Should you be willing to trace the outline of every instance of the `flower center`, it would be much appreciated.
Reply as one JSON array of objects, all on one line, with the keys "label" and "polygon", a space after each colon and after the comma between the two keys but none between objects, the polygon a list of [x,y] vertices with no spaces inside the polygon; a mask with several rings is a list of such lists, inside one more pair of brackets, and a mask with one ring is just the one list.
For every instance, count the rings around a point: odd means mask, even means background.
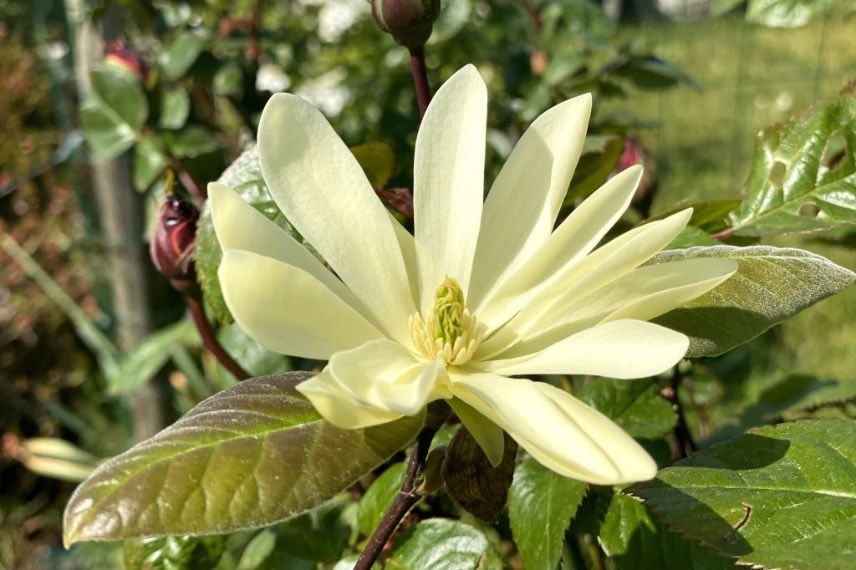
[{"label": "flower center", "polygon": [[436,290],[432,310],[425,318],[418,312],[411,316],[409,322],[411,337],[416,348],[425,357],[431,359],[442,359],[447,365],[462,365],[470,360],[480,342],[482,329],[477,320],[465,307],[464,295],[460,285],[456,279],[447,277]]}]

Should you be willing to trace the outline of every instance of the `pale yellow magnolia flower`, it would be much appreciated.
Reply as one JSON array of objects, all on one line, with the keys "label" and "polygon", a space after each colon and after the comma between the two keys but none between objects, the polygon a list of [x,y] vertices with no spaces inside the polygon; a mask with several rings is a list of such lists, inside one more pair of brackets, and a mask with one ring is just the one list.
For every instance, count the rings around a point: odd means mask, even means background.
[{"label": "pale yellow magnolia flower", "polygon": [[592,102],[587,94],[562,103],[543,113],[521,137],[483,203],[487,89],[475,68],[467,65],[436,92],[418,132],[414,167],[415,237],[406,231],[379,202],[358,163],[319,111],[295,95],[277,94],[266,105],[259,128],[258,147],[263,175],[274,200],[303,237],[321,254],[335,273],[330,271],[289,235],[222,185],[212,184],[209,190],[214,223],[224,254],[219,274],[226,303],[240,326],[262,345],[278,353],[330,361],[320,374],[297,387],[329,422],[344,428],[364,428],[416,414],[429,402],[445,398],[495,465],[502,456],[504,430],[538,461],[560,474],[601,485],[651,479],[656,464],[637,443],[608,418],[550,384],[510,376],[548,374],[580,374],[639,379],[666,371],[684,356],[689,342],[683,334],[646,322],[712,289],[737,270],[733,261],[715,259],[694,259],[650,266],[640,266],[672,240],[689,221],[690,209],[637,228],[594,249],[628,206],[642,172],[635,167],[618,174],[588,198],[554,230],[554,224],[582,148]]}]

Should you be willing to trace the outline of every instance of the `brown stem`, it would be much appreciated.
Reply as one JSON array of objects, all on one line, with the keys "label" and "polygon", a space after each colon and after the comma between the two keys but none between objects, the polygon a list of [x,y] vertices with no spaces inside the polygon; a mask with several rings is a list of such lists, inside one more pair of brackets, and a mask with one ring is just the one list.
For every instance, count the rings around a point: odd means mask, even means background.
[{"label": "brown stem", "polygon": [[431,98],[430,90],[427,77],[427,72],[425,62],[424,49],[420,47],[410,49],[411,61],[411,67],[420,118],[424,116]]},{"label": "brown stem", "polygon": [[185,296],[186,303],[194,323],[199,333],[205,348],[214,355],[217,360],[239,381],[245,380],[251,377],[225,350],[218,341],[206,317],[203,305],[199,297],[191,295]]},{"label": "brown stem", "polygon": [[674,460],[685,458],[690,453],[698,449],[689,429],[685,413],[680,398],[679,391],[683,376],[675,365],[671,380],[670,388],[664,391],[664,395],[672,404],[677,414],[677,423],[674,429],[675,444],[672,449],[672,455]]},{"label": "brown stem", "polygon": [[369,570],[377,559],[394,531],[412,507],[424,496],[418,487],[421,480],[431,442],[436,432],[436,428],[427,427],[421,431],[411,452],[402,485],[392,504],[373,533],[355,565],[353,570]]},{"label": "brown stem", "polygon": [[736,228],[727,228],[723,230],[712,235],[711,237],[717,240],[723,240],[727,239],[732,236]]}]

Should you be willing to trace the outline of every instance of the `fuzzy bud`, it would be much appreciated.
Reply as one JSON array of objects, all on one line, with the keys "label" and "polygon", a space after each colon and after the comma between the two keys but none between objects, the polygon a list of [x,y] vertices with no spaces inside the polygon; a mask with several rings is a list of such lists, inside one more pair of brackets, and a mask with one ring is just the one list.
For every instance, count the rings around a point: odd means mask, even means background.
[{"label": "fuzzy bud", "polygon": [[372,15],[381,28],[392,35],[396,42],[410,49],[422,47],[431,35],[433,23],[437,19],[440,9],[440,0],[371,0]]},{"label": "fuzzy bud", "polygon": [[150,253],[153,263],[160,273],[170,279],[174,287],[182,292],[188,292],[195,284],[195,273],[193,267],[197,221],[199,216],[197,209],[189,202],[174,194],[170,194],[160,209],[150,246]]}]

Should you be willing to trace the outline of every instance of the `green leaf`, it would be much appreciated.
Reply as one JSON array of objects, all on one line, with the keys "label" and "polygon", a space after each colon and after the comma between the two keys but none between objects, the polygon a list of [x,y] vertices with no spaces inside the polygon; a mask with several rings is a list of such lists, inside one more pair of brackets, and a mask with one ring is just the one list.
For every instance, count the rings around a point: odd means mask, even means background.
[{"label": "green leaf", "polygon": [[260,376],[281,372],[291,368],[289,357],[268,350],[259,344],[245,333],[236,323],[219,328],[218,339],[227,352],[252,376]]},{"label": "green leaf", "polygon": [[493,467],[481,448],[466,428],[457,431],[446,451],[442,469],[442,476],[448,493],[467,511],[485,523],[495,523],[506,504],[508,491],[513,479],[518,446],[515,441],[505,434],[503,456],[498,466]]},{"label": "green leaf", "polygon": [[736,440],[699,451],[689,458],[661,471],[655,480],[635,485],[631,491],[645,500],[659,517],[674,530],[710,546],[725,555],[738,557],[741,563],[773,568],[809,570],[830,570],[851,568],[856,555],[856,448],[856,421],[826,419],[802,421],[757,429]]},{"label": "green leaf", "polygon": [[171,41],[161,53],[158,60],[160,66],[166,80],[172,81],[181,78],[195,61],[207,44],[209,39],[206,34],[186,31],[182,31]]},{"label": "green leaf", "polygon": [[148,115],[148,103],[137,76],[124,68],[109,65],[91,72],[92,91],[105,106],[113,111],[119,119],[135,131],[139,131],[143,126]]},{"label": "green leaf", "polygon": [[665,568],[674,568],[698,570],[720,570],[735,568],[735,560],[721,557],[693,542],[663,529],[654,523],[642,503],[637,498],[618,492],[612,495],[602,523],[598,531],[598,541],[604,551],[618,570],[661,570]]},{"label": "green leaf", "polygon": [[82,131],[87,143],[96,156],[103,158],[115,158],[131,148],[136,138],[136,132],[124,122],[108,107],[95,96],[91,95],[84,99],[79,111]]},{"label": "green leaf", "polygon": [[574,393],[578,398],[611,418],[630,435],[637,438],[650,439],[659,438],[671,432],[677,421],[677,416],[671,405],[660,396],[657,383],[652,380],[616,380],[604,378],[597,378],[586,382]]},{"label": "green leaf", "polygon": [[718,355],[750,340],[775,325],[815,303],[844,289],[854,281],[854,273],[818,255],[799,249],[756,246],[742,248],[731,246],[714,246],[662,251],[648,263],[664,263],[683,259],[709,257],[735,260],[740,267],[737,273],[715,289],[699,298],[654,320],[655,322],[688,335],[691,341],[688,357]]},{"label": "green leaf", "polygon": [[856,96],[843,96],[815,105],[804,113],[784,123],[768,128],[759,134],[751,170],[745,186],[745,199],[740,209],[730,216],[735,235],[758,236],[817,230],[856,225]]},{"label": "green leaf", "polygon": [[350,150],[362,168],[372,186],[379,188],[384,188],[392,175],[395,164],[395,157],[393,149],[389,144],[381,142],[369,142],[364,144],[353,147]]},{"label": "green leaf", "polygon": [[171,536],[169,537],[151,537],[126,542],[124,546],[124,556],[125,568],[132,569],[159,570],[192,570],[200,568],[214,568],[222,557],[225,545],[225,540],[223,536],[203,537],[193,537]]},{"label": "green leaf", "polygon": [[184,346],[197,341],[198,335],[191,321],[184,319],[152,334],[119,361],[118,372],[108,378],[109,392],[113,394],[129,392],[148,382],[166,363],[173,355],[177,346]]},{"label": "green leaf", "polygon": [[100,466],[76,491],[67,505],[64,518],[64,539],[66,544],[90,540],[109,540],[152,535],[222,533],[272,524],[321,505],[404,446],[414,437],[422,425],[423,417],[404,418],[396,422],[362,430],[343,430],[325,422],[295,388],[309,373],[289,373],[249,379],[202,402],[172,426]]},{"label": "green leaf", "polygon": [[503,566],[500,553],[484,533],[478,529],[460,521],[435,518],[422,521],[398,541],[385,567],[389,570],[421,570],[430,568],[432,570],[501,570]]},{"label": "green leaf", "polygon": [[[218,181],[232,189],[256,209],[288,231],[299,241],[304,241],[289,224],[269,194],[262,176],[256,148],[252,148],[241,154],[223,173]],[[231,322],[232,318],[224,301],[217,276],[217,272],[222,256],[222,251],[217,240],[210,214],[210,206],[205,206],[197,226],[196,253],[196,266],[198,277],[206,302],[215,318],[222,322]]]},{"label": "green leaf", "polygon": [[509,496],[509,516],[513,537],[526,568],[552,569],[556,567],[561,554],[565,531],[569,524],[587,489],[587,484],[556,474],[529,457],[516,468]]},{"label": "green leaf", "polygon": [[168,131],[162,133],[162,137],[170,152],[174,156],[180,158],[192,158],[214,152],[220,148],[220,144],[215,135],[204,128],[199,126],[191,126],[178,131]]},{"label": "green leaf", "polygon": [[242,553],[236,570],[253,570],[260,567],[271,555],[276,547],[277,539],[276,533],[270,529],[263,529],[254,536],[247,545]]},{"label": "green leaf", "polygon": [[167,129],[179,129],[183,127],[189,114],[190,106],[190,99],[185,89],[180,87],[165,89],[161,92],[159,127]]},{"label": "green leaf", "polygon": [[706,232],[698,228],[688,225],[667,245],[665,249],[683,249],[695,246],[702,246],[717,245],[721,243],[713,238]]},{"label": "green leaf", "polygon": [[134,148],[133,182],[135,189],[141,192],[147,190],[162,172],[167,162],[167,159],[162,150],[159,143],[153,135],[144,135],[137,143]]},{"label": "green leaf", "polygon": [[771,27],[789,28],[801,27],[809,23],[812,18],[830,8],[835,4],[835,0],[749,0],[746,17],[747,21]]},{"label": "green leaf", "polygon": [[405,470],[405,463],[398,463],[391,466],[372,483],[360,501],[357,517],[357,525],[359,532],[366,536],[370,536],[377,527],[384,515],[391,506],[403,482]]}]

